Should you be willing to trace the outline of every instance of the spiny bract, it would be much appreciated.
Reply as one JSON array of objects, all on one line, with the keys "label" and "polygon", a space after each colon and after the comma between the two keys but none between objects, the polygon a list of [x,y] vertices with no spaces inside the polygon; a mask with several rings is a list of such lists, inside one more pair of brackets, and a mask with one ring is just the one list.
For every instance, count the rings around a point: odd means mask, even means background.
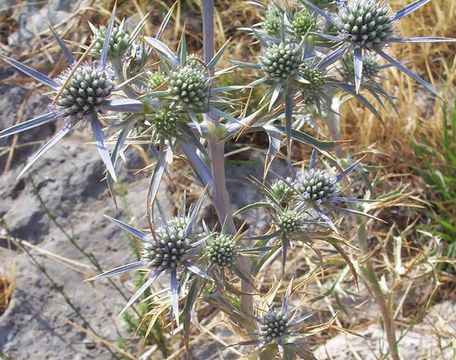
[{"label": "spiny bract", "polygon": [[130,53],[129,61],[128,65],[128,69],[130,76],[134,76],[142,72],[147,63],[149,62],[152,54],[152,48],[143,43],[136,43],[132,45]]},{"label": "spiny bract", "polygon": [[329,172],[324,170],[310,170],[305,172],[300,173],[298,177],[293,184],[301,198],[308,201],[316,202],[317,204],[328,201],[333,197],[339,195],[341,191],[340,187],[338,184],[336,177]]},{"label": "spiny bract", "polygon": [[289,331],[288,326],[288,316],[281,311],[271,310],[261,319],[260,329],[260,333],[263,340],[266,343],[283,336],[288,334]]},{"label": "spiny bract", "polygon": [[57,80],[64,88],[56,102],[57,107],[67,115],[82,117],[93,112],[97,112],[101,104],[111,93],[113,89],[113,78],[109,71],[101,69],[95,63],[91,64],[86,63],[77,68],[69,81],[67,81],[72,69],[68,70],[61,76]]},{"label": "spiny bract", "polygon": [[142,259],[146,265],[146,266],[155,270],[163,270],[176,268],[191,248],[192,239],[188,235],[186,236],[184,232],[188,222],[186,218],[177,217],[170,220],[165,227],[163,226],[157,229],[155,233],[155,239],[151,237],[149,242],[145,243],[142,252]]},{"label": "spiny bract", "polygon": [[236,242],[232,237],[232,236],[221,234],[208,243],[206,250],[210,260],[213,264],[219,267],[223,267],[227,266],[229,267],[233,266],[236,260],[237,251],[236,246],[237,246]]},{"label": "spiny bract", "polygon": [[175,100],[177,107],[183,108],[195,111],[202,111],[207,109],[209,100],[210,90],[210,81],[207,70],[200,64],[196,65],[197,62],[194,61],[176,70],[171,74],[169,82],[169,93]]},{"label": "spiny bract", "polygon": [[346,8],[339,17],[339,31],[345,35],[351,41],[357,45],[372,47],[381,44],[391,36],[393,32],[393,20],[385,4],[378,3],[374,0],[357,0],[348,4]]},{"label": "spiny bract", "polygon": [[[381,68],[378,62],[372,58],[366,56],[363,60],[363,64],[362,77],[365,79],[371,79],[377,76],[380,72]],[[341,62],[341,73],[344,79],[354,82],[354,63],[353,58],[349,56],[345,56]]]},{"label": "spiny bract", "polygon": [[286,79],[290,75],[298,68],[300,61],[300,55],[297,45],[290,43],[282,43],[278,44],[274,44],[267,49],[261,59],[261,66],[263,71],[271,78]]},{"label": "spiny bract", "polygon": [[[112,30],[111,38],[109,43],[108,58],[119,58],[123,56],[128,49],[129,45],[130,37],[123,27],[119,27],[115,26]],[[107,28],[103,26],[97,29],[93,35],[93,40],[95,43],[90,53],[93,57],[99,58],[101,54],[106,35]]]}]

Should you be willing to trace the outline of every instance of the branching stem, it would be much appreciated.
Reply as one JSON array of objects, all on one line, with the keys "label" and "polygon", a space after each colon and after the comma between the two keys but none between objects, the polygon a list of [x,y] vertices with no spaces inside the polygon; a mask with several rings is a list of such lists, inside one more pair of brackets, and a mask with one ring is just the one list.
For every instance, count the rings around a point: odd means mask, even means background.
[{"label": "branching stem", "polygon": [[[209,134],[208,137],[208,149],[211,166],[211,172],[213,180],[213,186],[212,190],[213,196],[213,204],[216,210],[220,223],[226,223],[228,231],[233,234],[236,232],[229,196],[226,186],[225,161],[225,155],[224,142],[219,139],[215,138]],[[202,13],[203,11],[203,32],[204,59],[207,64],[214,57],[214,43],[215,39],[214,32],[214,0],[203,0]],[[246,314],[253,315],[253,300],[251,295],[241,295],[241,310]],[[247,259],[243,258],[238,262],[241,270],[249,275],[251,266]],[[217,129],[221,126],[219,118],[210,114],[206,114],[206,120],[211,121]],[[254,290],[248,282],[241,280],[241,288],[244,293],[250,293]]]}]

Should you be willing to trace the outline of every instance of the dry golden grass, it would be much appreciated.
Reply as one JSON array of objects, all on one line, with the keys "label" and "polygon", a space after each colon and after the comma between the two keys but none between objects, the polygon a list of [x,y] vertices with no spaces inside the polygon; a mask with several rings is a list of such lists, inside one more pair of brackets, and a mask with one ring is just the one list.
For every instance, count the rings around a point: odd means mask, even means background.
[{"label": "dry golden grass", "polygon": [[[12,293],[14,288],[16,270],[15,269],[15,261],[10,258],[7,254],[8,254],[10,250],[0,250],[0,317],[6,310],[10,302]],[[5,247],[10,248],[9,241]],[[4,241],[6,240],[0,237],[0,241]]]}]

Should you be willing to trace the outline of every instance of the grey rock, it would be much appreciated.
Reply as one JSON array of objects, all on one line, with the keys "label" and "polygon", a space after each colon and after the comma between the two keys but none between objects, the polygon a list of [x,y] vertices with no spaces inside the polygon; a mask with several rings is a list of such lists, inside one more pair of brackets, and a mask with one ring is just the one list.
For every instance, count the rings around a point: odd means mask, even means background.
[{"label": "grey rock", "polygon": [[[5,86],[0,88],[0,130],[9,127],[15,124],[22,103],[26,99],[26,105],[22,114],[21,121],[25,121],[40,115],[44,114],[48,111],[47,106],[50,103],[48,98],[39,93],[33,93],[27,100],[28,90],[20,86]],[[22,144],[21,146],[15,148],[12,166],[19,166],[31,153],[37,149],[38,145],[33,145],[23,146],[23,144],[39,141],[47,138],[51,133],[55,131],[55,126],[52,122],[19,134],[18,144]],[[12,137],[0,139],[0,148],[6,148],[11,142]],[[3,155],[0,159],[0,170],[5,166],[7,157]]]},{"label": "grey rock", "polygon": [[85,0],[76,1],[62,0],[52,0],[43,6],[41,5],[44,3],[35,2],[31,2],[18,9],[18,19],[19,29],[8,37],[8,45],[13,48],[25,49],[33,45],[33,42],[36,41],[36,32],[40,33],[48,30],[48,26],[49,24],[53,25],[65,22],[76,9],[87,6],[89,2]]},{"label": "grey rock", "polygon": [[[102,180],[104,168],[95,147],[77,142],[77,132],[64,139],[33,167],[30,177],[17,182],[16,177],[20,167],[0,176],[0,215],[14,235],[34,244],[39,244],[39,250],[31,250],[39,263],[45,265],[47,274],[56,282],[54,287],[43,273],[34,267],[27,255],[23,254],[15,257],[17,273],[12,301],[6,313],[0,316],[0,350],[15,358],[61,359],[112,359],[116,356],[92,336],[84,332],[84,321],[66,304],[62,291],[66,294],[97,334],[108,341],[115,342],[120,334],[126,334],[118,314],[135,290],[129,274],[115,280],[125,294],[125,299],[105,280],[84,284],[82,280],[99,272],[77,248],[78,247],[98,260],[103,270],[133,261],[132,251],[124,233],[102,216],[106,213],[125,221],[146,226],[144,198],[147,190],[148,180],[144,175],[135,177],[119,171],[132,181],[122,202],[131,205],[121,213],[116,212],[112,201],[109,197],[106,185]],[[74,245],[44,211],[34,192],[39,193],[52,215],[72,238]],[[175,210],[167,199],[167,188],[163,185],[158,196],[162,204],[169,204],[165,211],[171,215]],[[135,156],[127,156],[135,162]]]},{"label": "grey rock", "polygon": [[[409,331],[404,335],[399,343],[398,350],[403,359],[439,359],[450,360],[455,359],[456,352],[451,345],[454,340],[454,335],[456,328],[456,319],[448,314],[456,314],[456,303],[451,301],[447,301],[432,307],[421,323],[417,324]],[[368,327],[357,332],[364,337],[341,334],[329,340],[323,345],[317,348],[314,354],[319,359],[347,360],[356,359],[373,360],[378,359],[380,354],[387,352],[387,347],[384,330],[379,324],[373,324]],[[398,339],[402,335],[398,329],[397,334]]]}]

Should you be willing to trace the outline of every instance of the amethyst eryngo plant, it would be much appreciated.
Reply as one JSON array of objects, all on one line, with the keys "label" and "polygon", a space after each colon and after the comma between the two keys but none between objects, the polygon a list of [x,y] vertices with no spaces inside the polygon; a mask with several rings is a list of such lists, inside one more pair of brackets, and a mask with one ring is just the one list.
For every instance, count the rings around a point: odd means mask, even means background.
[{"label": "amethyst eryngo plant", "polygon": [[[358,203],[365,200],[347,196],[346,179],[355,169],[358,163],[347,159],[348,167],[339,173],[330,166],[316,168],[316,151],[326,154],[337,148],[335,142],[319,139],[301,131],[307,120],[316,125],[326,120],[334,141],[339,140],[337,126],[331,128],[343,102],[355,97],[374,114],[378,115],[374,104],[395,103],[382,86],[381,70],[393,65],[432,90],[431,86],[386,54],[385,48],[393,43],[429,41],[454,41],[446,38],[397,38],[395,25],[401,19],[431,1],[419,0],[392,14],[385,1],[363,0],[301,0],[288,3],[275,1],[264,8],[265,18],[249,30],[261,46],[257,61],[248,63],[233,60],[234,66],[219,70],[220,61],[228,47],[228,42],[214,53],[214,4],[212,0],[203,0],[203,57],[188,51],[184,33],[175,52],[160,39],[173,13],[173,6],[153,36],[143,36],[142,31],[147,15],[130,33],[124,21],[116,25],[114,11],[106,27],[90,25],[93,33],[91,45],[77,61],[60,38],[51,30],[71,67],[52,79],[11,58],[0,55],[3,60],[52,89],[52,107],[47,114],[0,131],[0,137],[12,135],[63,118],[67,121],[47,144],[32,157],[21,175],[79,122],[90,123],[102,159],[108,171],[108,180],[116,179],[114,168],[130,144],[141,145],[155,158],[146,201],[150,224],[148,233],[113,218],[108,219],[141,242],[140,259],[93,277],[98,279],[136,270],[145,271],[145,278],[124,309],[131,307],[162,274],[169,277],[170,302],[167,288],[142,300],[153,304],[148,314],[155,320],[168,310],[184,331],[184,345],[189,346],[190,324],[199,321],[195,310],[198,303],[205,302],[227,314],[233,328],[241,330],[248,339],[240,344],[254,346],[254,356],[261,354],[261,359],[286,358],[314,358],[301,339],[311,331],[299,332],[307,315],[301,316],[299,307],[290,310],[288,305],[293,287],[291,281],[280,306],[272,306],[280,286],[273,287],[273,296],[263,294],[262,272],[281,254],[282,258],[282,276],[287,270],[287,255],[292,247],[305,246],[313,250],[324,267],[323,254],[316,243],[323,242],[332,246],[343,259],[356,280],[362,273],[356,269],[346,249],[353,246],[343,238],[339,229],[344,214],[374,217],[359,210]],[[226,185],[224,144],[246,133],[265,132],[269,139],[262,180],[253,180],[265,197],[264,201],[247,205],[243,210],[259,207],[268,215],[266,228],[238,226],[233,217],[243,215],[243,211],[233,213]],[[197,216],[202,203],[202,197],[189,212],[181,210],[176,218],[167,219],[155,198],[162,180],[176,155],[183,158],[191,165],[197,182],[207,188],[219,221],[210,229]],[[301,171],[292,162],[293,141],[313,147],[309,168]],[[226,75],[238,67],[251,70],[255,80],[246,85],[231,84],[220,86],[220,75]],[[276,158],[282,158],[289,166],[290,173],[269,183],[271,165]],[[236,97],[239,91],[255,89],[264,94],[257,104],[243,104]],[[158,208],[161,220],[160,226],[154,226],[152,209]],[[394,329],[388,328],[390,349],[394,348]],[[101,129],[102,123],[108,125],[106,142]],[[110,194],[115,195],[116,187],[112,185]],[[180,300],[186,304],[179,310]],[[255,112],[246,114],[256,105]],[[286,144],[287,154],[281,152]],[[111,153],[106,147],[113,144]]]}]

